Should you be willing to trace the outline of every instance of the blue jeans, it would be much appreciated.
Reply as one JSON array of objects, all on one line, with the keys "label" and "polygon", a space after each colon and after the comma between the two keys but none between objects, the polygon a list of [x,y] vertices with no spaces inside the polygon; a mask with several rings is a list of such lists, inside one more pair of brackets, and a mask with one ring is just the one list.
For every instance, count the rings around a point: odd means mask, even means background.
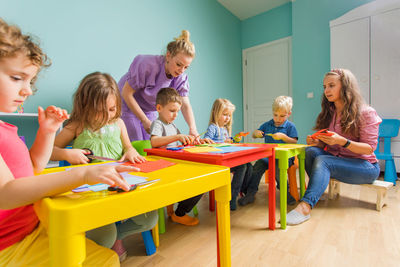
[{"label": "blue jeans", "polygon": [[251,163],[247,163],[237,166],[231,168],[230,171],[234,173],[233,176],[231,183],[231,193],[232,199],[236,199],[237,196],[243,187],[243,182],[248,181],[251,175],[252,171],[252,167]]},{"label": "blue jeans", "polygon": [[329,183],[331,177],[348,184],[372,184],[378,177],[380,172],[379,163],[371,163],[366,160],[354,158],[348,158],[338,157],[331,154],[318,147],[306,147],[305,169],[309,177],[309,182],[308,187],[302,200],[314,207],[326,189]]},{"label": "blue jeans", "polygon": [[[247,190],[246,194],[250,194],[255,195],[258,190],[259,184],[262,177],[262,176],[269,167],[268,158],[262,158],[264,159],[257,160],[253,167],[253,170],[252,175],[248,184]],[[276,160],[275,163],[276,168],[275,169],[275,178],[277,185],[278,190],[279,188],[279,180],[280,182],[279,175],[278,160]],[[289,161],[289,167],[293,165],[294,163],[294,158],[290,158]]]}]

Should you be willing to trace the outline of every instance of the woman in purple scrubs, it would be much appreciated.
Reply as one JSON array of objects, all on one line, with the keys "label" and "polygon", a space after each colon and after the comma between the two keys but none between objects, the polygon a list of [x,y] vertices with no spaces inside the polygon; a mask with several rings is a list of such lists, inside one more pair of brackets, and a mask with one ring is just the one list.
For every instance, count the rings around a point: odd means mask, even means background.
[{"label": "woman in purple scrubs", "polygon": [[139,55],[135,57],[128,71],[120,80],[118,84],[122,97],[122,118],[126,125],[130,140],[149,140],[150,137],[148,133],[152,121],[156,119],[158,115],[156,109],[156,95],[161,88],[168,87],[175,88],[183,98],[182,111],[183,116],[189,127],[189,134],[197,137],[198,134],[192,109],[189,99],[189,88],[188,77],[184,72],[190,65],[195,55],[195,49],[193,44],[189,39],[189,31],[183,30],[181,35],[167,45],[167,51],[165,55]]}]

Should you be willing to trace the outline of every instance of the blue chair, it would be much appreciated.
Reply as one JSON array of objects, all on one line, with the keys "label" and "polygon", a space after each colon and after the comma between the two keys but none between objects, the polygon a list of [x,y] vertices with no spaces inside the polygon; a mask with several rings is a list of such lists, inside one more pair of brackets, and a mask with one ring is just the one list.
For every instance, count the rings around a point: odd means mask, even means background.
[{"label": "blue chair", "polygon": [[[396,119],[383,119],[379,127],[378,145],[375,151],[376,157],[380,160],[385,160],[385,169],[384,180],[388,182],[392,182],[395,186],[396,184],[397,176],[396,169],[393,156],[393,153],[391,153],[391,138],[395,137],[398,135],[400,124],[400,120]],[[379,139],[383,137],[383,141],[384,147],[383,152],[380,152],[380,148]]]}]

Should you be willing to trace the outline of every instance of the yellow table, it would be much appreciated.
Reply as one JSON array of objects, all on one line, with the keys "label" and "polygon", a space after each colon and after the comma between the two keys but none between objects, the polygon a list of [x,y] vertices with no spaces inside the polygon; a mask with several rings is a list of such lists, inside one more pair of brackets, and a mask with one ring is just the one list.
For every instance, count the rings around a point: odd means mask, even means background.
[{"label": "yellow table", "polygon": [[[231,266],[230,229],[230,219],[229,202],[231,197],[230,180],[230,171],[227,167],[190,162],[173,159],[165,159],[178,164],[149,173],[132,173],[132,174],[161,180],[151,185],[139,187],[133,192],[113,194],[106,191],[87,193],[70,193],[43,199],[35,203],[35,210],[39,218],[48,230],[50,246],[50,258],[51,266],[81,266],[85,258],[85,232],[92,229],[166,206],[215,189],[215,197],[217,204],[217,220],[219,248],[219,260],[222,266]],[[45,170],[47,172],[64,171],[64,167]],[[149,155],[148,160],[156,160],[162,158]]]},{"label": "yellow table", "polygon": [[282,229],[286,229],[287,198],[287,186],[282,186],[287,184],[288,177],[287,176],[287,170],[289,166],[288,161],[291,157],[297,156],[299,161],[300,194],[300,198],[304,197],[305,189],[305,149],[309,145],[299,144],[279,144],[275,149],[275,158],[278,159],[278,163],[280,178],[280,223]]}]

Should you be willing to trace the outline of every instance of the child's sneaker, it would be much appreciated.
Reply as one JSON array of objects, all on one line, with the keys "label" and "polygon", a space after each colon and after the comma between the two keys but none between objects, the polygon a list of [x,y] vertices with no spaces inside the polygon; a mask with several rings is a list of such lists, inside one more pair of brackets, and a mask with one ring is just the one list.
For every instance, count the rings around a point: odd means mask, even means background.
[{"label": "child's sneaker", "polygon": [[188,215],[187,214],[181,217],[176,215],[174,212],[170,217],[171,217],[172,221],[176,222],[177,223],[189,226],[193,226],[198,224],[199,222],[199,220],[197,218],[191,217]]},{"label": "child's sneaker", "polygon": [[126,259],[127,255],[127,252],[122,242],[122,240],[119,240],[117,239],[111,249],[115,251],[118,254],[120,262],[122,262]]},{"label": "child's sneaker", "polygon": [[239,205],[244,206],[248,204],[253,203],[255,201],[255,197],[254,194],[246,194],[246,195],[238,200]]}]

